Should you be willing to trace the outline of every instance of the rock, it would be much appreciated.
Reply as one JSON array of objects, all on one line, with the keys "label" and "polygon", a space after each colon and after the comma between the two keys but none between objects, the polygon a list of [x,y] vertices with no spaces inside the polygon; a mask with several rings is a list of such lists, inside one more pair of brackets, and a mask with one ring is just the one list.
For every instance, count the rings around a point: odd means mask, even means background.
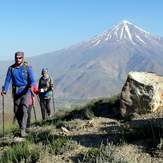
[{"label": "rock", "polygon": [[70,131],[65,128],[66,127],[61,127],[61,131],[64,132],[68,133]]},{"label": "rock", "polygon": [[128,75],[127,80],[125,84],[122,89],[121,93],[120,110],[122,117],[125,117],[129,116],[130,117],[135,116],[138,114],[155,112],[163,110],[163,77],[149,72],[130,72]]}]

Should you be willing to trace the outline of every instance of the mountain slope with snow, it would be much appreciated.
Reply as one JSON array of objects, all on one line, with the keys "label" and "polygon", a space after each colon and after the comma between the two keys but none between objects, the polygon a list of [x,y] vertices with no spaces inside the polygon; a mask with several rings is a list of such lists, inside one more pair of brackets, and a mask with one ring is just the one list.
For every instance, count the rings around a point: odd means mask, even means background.
[{"label": "mountain slope with snow", "polygon": [[44,67],[48,67],[51,75],[55,81],[56,85],[56,96],[59,97],[82,98],[95,98],[102,97],[117,93],[120,93],[122,87],[127,77],[128,72],[133,71],[148,71],[157,73],[162,75],[163,63],[163,37],[153,35],[125,20],[96,36],[74,45],[63,49],[62,50],[44,54],[39,56],[33,57],[28,59],[29,63],[34,67],[36,79],[40,78],[40,70]]}]

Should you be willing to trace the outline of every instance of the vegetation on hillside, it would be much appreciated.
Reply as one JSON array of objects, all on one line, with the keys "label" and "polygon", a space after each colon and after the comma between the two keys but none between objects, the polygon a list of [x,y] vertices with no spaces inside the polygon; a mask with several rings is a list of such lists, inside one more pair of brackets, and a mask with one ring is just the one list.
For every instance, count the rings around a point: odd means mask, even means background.
[{"label": "vegetation on hillside", "polygon": [[[12,140],[17,136],[18,126],[14,124],[8,124],[5,128],[5,135],[7,138],[1,138],[0,143],[1,154],[0,162],[7,163],[15,163],[19,162],[23,163],[34,163],[42,160],[46,157],[50,155],[55,156],[60,155],[68,151],[72,151],[79,147],[79,143],[74,137],[70,137],[65,135],[56,135],[54,130],[58,128],[64,127],[68,129],[72,129],[76,126],[81,124],[85,120],[90,120],[96,117],[105,117],[109,115],[113,117],[122,121],[119,111],[120,101],[119,95],[114,95],[114,96],[103,98],[93,100],[84,105],[76,107],[71,110],[65,111],[57,111],[54,116],[50,118],[45,122],[39,121],[39,127],[35,127],[35,123],[31,124],[30,131],[26,139],[19,142]],[[149,146],[155,149],[159,150],[163,150],[163,123],[159,120],[151,120],[147,122],[142,124],[136,128],[132,129],[128,126],[128,122],[124,122],[122,126],[120,126],[122,132],[117,132],[114,141],[108,142],[110,141],[103,142],[102,141],[98,148],[90,147],[84,154],[82,151],[77,162],[81,163],[101,163],[105,162],[120,163],[129,162],[131,161],[120,157],[118,147],[131,142],[135,140],[142,139],[149,139]],[[2,137],[2,133],[0,136]]]}]

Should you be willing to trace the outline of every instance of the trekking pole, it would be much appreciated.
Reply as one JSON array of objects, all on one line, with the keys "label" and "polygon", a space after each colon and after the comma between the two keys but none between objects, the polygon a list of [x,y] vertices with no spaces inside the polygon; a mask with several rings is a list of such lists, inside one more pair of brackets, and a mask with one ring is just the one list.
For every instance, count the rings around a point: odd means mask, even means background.
[{"label": "trekking pole", "polygon": [[33,97],[36,97],[35,96],[33,92],[31,92],[32,96],[33,96],[32,99],[32,104],[34,113],[35,121],[35,125],[38,126],[36,113],[35,105]]},{"label": "trekking pole", "polygon": [[53,103],[53,107],[55,113],[55,104],[54,97],[54,93],[52,89],[52,93],[53,99],[52,98]]},{"label": "trekking pole", "polygon": [[[41,110],[41,114],[42,112],[40,100],[38,95],[35,96],[37,96],[37,100],[39,104]],[[45,111],[45,113],[46,113],[46,112]]]},{"label": "trekking pole", "polygon": [[[2,136],[4,139],[4,95],[2,95]],[[4,86],[2,86],[2,92],[4,90]]]},{"label": "trekking pole", "polygon": [[40,101],[38,95],[35,96],[37,96],[37,100],[39,104],[39,105],[41,109],[41,107]]}]

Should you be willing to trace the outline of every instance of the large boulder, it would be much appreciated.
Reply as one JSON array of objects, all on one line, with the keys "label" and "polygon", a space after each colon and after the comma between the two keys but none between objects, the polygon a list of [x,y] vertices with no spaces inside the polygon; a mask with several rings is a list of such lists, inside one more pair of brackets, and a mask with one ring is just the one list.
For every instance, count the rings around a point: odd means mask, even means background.
[{"label": "large boulder", "polygon": [[120,109],[122,117],[131,117],[137,114],[147,113],[152,112],[163,110],[163,77],[149,72],[130,72],[128,75],[127,80],[124,86],[123,86],[121,94]]}]

